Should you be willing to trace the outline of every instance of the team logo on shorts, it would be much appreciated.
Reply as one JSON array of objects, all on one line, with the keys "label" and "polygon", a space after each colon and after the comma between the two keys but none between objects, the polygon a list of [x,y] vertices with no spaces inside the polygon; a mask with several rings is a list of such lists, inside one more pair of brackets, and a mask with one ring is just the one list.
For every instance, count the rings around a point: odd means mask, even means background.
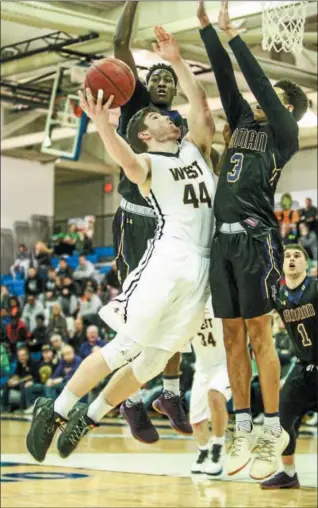
[{"label": "team logo on shorts", "polygon": [[256,227],[258,225],[259,221],[257,219],[250,217],[244,220],[244,222],[245,222],[252,227]]}]

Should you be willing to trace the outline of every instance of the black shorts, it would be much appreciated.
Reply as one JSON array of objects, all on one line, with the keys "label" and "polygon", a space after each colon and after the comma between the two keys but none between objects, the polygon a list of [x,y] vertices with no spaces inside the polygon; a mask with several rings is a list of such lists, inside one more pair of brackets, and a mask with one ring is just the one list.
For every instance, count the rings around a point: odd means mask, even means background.
[{"label": "black shorts", "polygon": [[157,221],[155,218],[143,216],[123,210],[119,208],[115,215],[113,223],[113,239],[116,256],[116,261],[120,283],[122,284],[130,272],[136,268],[146,249],[148,241],[154,237]]},{"label": "black shorts", "polygon": [[286,380],[280,393],[280,409],[279,407],[281,425],[290,434],[290,440],[289,444],[282,455],[293,455],[295,451],[299,424],[301,417],[310,411],[318,411],[317,383],[318,377],[318,371],[314,368],[311,370],[306,370],[306,367],[299,364],[296,364]]},{"label": "black shorts", "polygon": [[269,313],[274,307],[274,299],[277,289],[277,285],[281,277],[283,258],[283,250],[279,235],[274,231],[269,233],[265,240],[256,238],[247,233],[243,232],[232,234],[217,232],[213,240],[211,253],[210,280],[213,305],[215,317],[226,319],[232,319],[240,317],[244,319],[249,319]]}]

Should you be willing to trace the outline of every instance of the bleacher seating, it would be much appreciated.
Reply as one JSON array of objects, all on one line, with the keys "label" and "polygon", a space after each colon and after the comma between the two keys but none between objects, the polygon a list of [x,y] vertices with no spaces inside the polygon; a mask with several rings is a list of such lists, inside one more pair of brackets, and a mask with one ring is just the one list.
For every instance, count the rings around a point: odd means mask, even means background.
[{"label": "bleacher seating", "polygon": [[[93,263],[96,267],[98,272],[103,275],[109,272],[111,268],[109,264],[105,265],[106,262],[108,262],[114,258],[114,248],[109,246],[107,247],[98,247],[94,249],[94,254],[88,255],[86,256],[87,260]],[[11,275],[1,275],[1,284],[7,286],[10,293],[11,294],[18,297],[24,295],[24,281],[19,275],[15,281]],[[78,266],[79,262],[79,253],[76,254],[67,258],[67,262],[72,269],[74,269]],[[53,257],[51,261],[52,266],[55,268],[57,267],[59,261],[59,257]]]}]

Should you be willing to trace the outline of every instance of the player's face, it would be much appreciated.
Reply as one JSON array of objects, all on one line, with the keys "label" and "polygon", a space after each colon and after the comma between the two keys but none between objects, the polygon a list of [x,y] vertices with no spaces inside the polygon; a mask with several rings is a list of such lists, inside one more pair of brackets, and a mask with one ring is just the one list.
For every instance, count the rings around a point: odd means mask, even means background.
[{"label": "player's face", "polygon": [[177,141],[180,137],[181,133],[179,128],[173,123],[167,115],[162,115],[159,113],[149,113],[145,119],[145,123],[147,127],[147,131],[150,136],[156,141],[161,143],[167,141]]},{"label": "player's face", "polygon": [[151,99],[154,104],[163,105],[169,105],[172,103],[173,99],[176,94],[176,89],[174,80],[172,74],[168,70],[164,69],[158,69],[152,73],[148,82],[148,90],[151,96]]},{"label": "player's face", "polygon": [[[293,106],[289,104],[286,104],[285,99],[284,91],[281,89],[277,87],[273,87],[273,89],[276,93],[281,102],[286,108],[287,109],[292,112],[293,108]],[[263,122],[267,120],[267,118],[264,112],[257,103],[254,113],[254,117],[257,122]]]},{"label": "player's face", "polygon": [[286,276],[292,276],[297,277],[301,274],[305,272],[307,268],[307,262],[305,257],[302,251],[295,249],[287,249],[284,254],[284,262],[283,271]]}]

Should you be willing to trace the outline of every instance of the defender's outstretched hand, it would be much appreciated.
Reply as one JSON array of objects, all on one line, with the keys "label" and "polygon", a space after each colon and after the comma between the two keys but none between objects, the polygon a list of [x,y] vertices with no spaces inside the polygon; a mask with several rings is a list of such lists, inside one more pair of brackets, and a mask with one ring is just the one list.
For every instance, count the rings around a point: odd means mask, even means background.
[{"label": "defender's outstretched hand", "polygon": [[178,45],[175,39],[172,35],[168,33],[161,27],[155,25],[154,32],[158,43],[153,43],[152,46],[154,52],[163,59],[171,63],[175,63],[181,59],[180,52]]},{"label": "defender's outstretched hand", "polygon": [[207,13],[205,7],[205,2],[204,0],[200,0],[198,1],[197,16],[201,26],[201,28],[204,28],[210,24],[210,21]]},{"label": "defender's outstretched hand", "polygon": [[78,93],[80,100],[80,106],[86,114],[91,120],[95,122],[96,126],[105,122],[109,122],[109,110],[114,98],[112,94],[104,106],[103,103],[103,90],[100,89],[98,92],[98,97],[96,103],[91,91],[88,87],[85,92],[86,92],[86,98],[83,92],[79,90]]}]

